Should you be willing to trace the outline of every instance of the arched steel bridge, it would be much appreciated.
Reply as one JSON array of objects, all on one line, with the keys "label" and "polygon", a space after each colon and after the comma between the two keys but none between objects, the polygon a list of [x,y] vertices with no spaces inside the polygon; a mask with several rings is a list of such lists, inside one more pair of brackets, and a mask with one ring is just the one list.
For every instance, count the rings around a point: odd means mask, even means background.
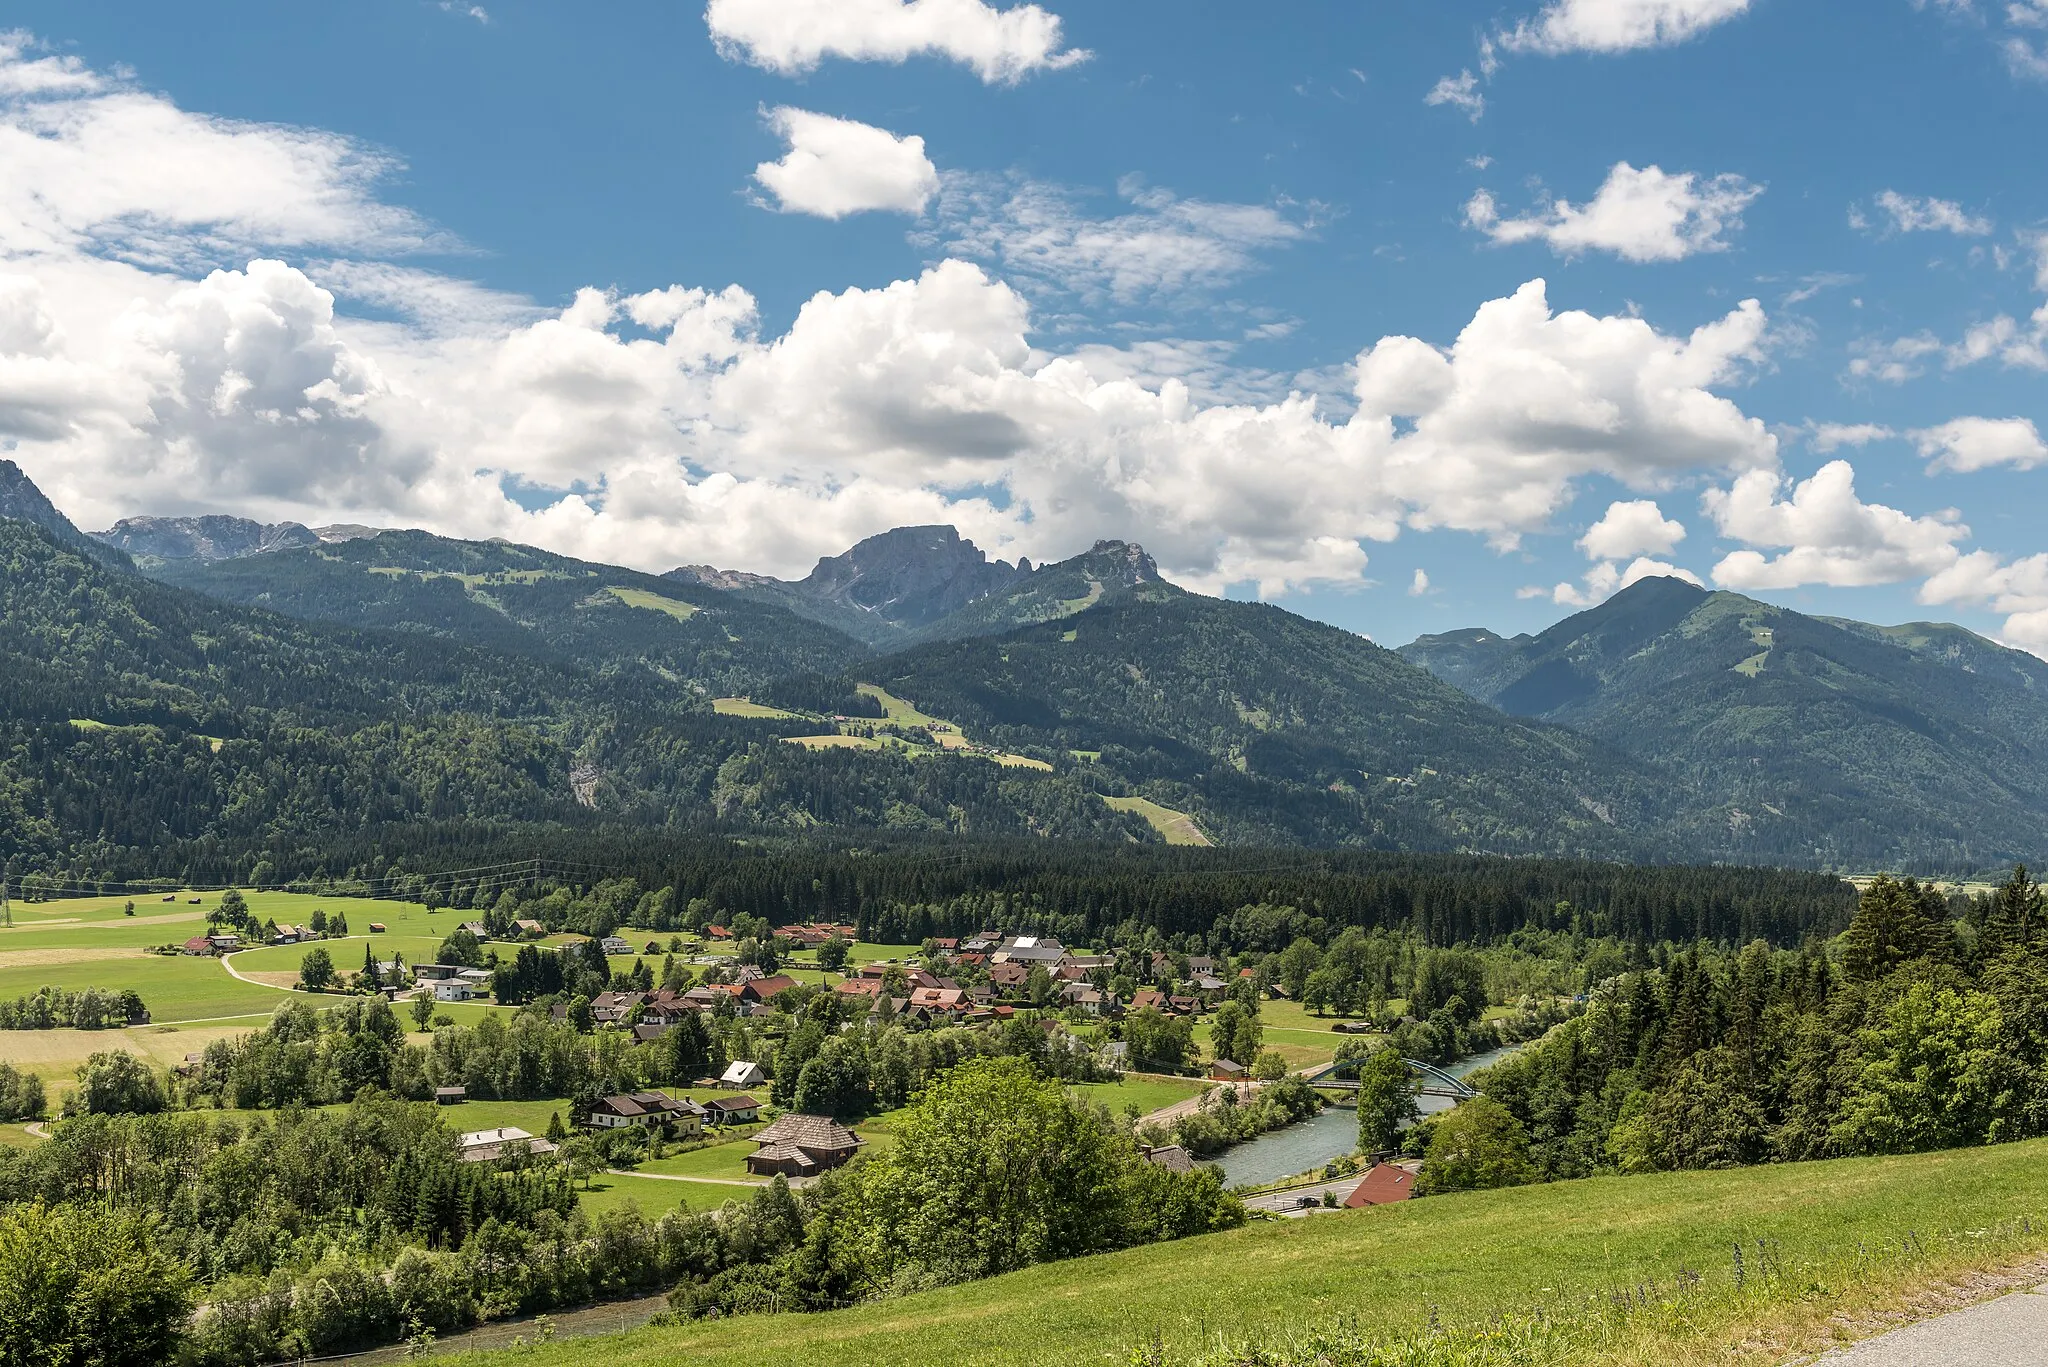
[{"label": "arched steel bridge", "polygon": [[[1461,1080],[1427,1062],[1404,1058],[1403,1062],[1419,1078],[1418,1092],[1423,1095],[1437,1096],[1460,1101],[1477,1096],[1478,1092]],[[1315,1087],[1341,1090],[1358,1090],[1359,1084],[1355,1078],[1347,1079],[1335,1076],[1343,1065],[1332,1063],[1302,1074],[1303,1078]]]}]

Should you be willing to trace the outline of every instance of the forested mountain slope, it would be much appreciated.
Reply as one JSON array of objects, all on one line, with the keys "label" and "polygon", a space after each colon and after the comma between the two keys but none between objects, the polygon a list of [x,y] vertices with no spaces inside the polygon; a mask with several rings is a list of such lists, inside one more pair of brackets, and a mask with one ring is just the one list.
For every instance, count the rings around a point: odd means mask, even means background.
[{"label": "forested mountain slope", "polygon": [[107,564],[126,566],[131,562],[121,550],[102,544],[80,532],[48,499],[12,460],[0,459],[0,519],[16,519],[41,528],[59,543]]},{"label": "forested mountain slope", "polygon": [[[866,667],[875,681],[931,714],[959,722],[976,740],[1065,764],[1078,760],[1108,786],[1124,785],[1196,814],[1205,831],[1236,843],[1267,841],[1623,855],[1678,848],[1671,835],[1683,809],[1656,773],[1568,730],[1516,721],[1475,702],[1361,637],[1271,607],[1204,598],[1151,578],[1115,598],[1067,617],[1005,635],[918,647]],[[1126,547],[1099,553],[1125,564]]]},{"label": "forested mountain slope", "polygon": [[1150,838],[1142,822],[1110,810],[1069,779],[1001,769],[981,759],[811,752],[779,742],[812,724],[715,716],[701,695],[648,666],[610,663],[593,669],[541,653],[499,652],[424,633],[338,627],[228,604],[101,563],[30,522],[0,518],[0,847],[29,867],[150,870],[152,852],[178,841],[301,847],[381,824],[431,820],[733,824],[744,828],[897,827],[961,833]]},{"label": "forested mountain slope", "polygon": [[1479,698],[1514,714],[1552,721],[1601,737],[1696,787],[1708,817],[1725,829],[1730,847],[1753,858],[1859,867],[1985,868],[2040,857],[2048,821],[2048,665],[1954,627],[1928,624],[1889,628],[1811,617],[1729,593],[1711,593],[1675,579],[1647,580],[1537,636],[1508,639],[1476,630],[1420,639],[1400,652]]},{"label": "forested mountain slope", "polygon": [[306,619],[438,637],[532,658],[595,668],[646,667],[701,697],[741,694],[782,675],[845,667],[868,652],[842,633],[768,603],[612,566],[594,564],[511,543],[459,541],[416,531],[388,531],[369,537],[311,548],[216,560],[145,561],[145,572],[210,596]]}]

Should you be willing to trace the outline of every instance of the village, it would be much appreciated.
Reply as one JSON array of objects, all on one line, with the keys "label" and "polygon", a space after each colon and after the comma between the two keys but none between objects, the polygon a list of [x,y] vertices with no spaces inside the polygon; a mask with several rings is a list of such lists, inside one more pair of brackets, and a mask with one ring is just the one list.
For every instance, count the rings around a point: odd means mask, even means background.
[{"label": "village", "polygon": [[[528,998],[506,985],[520,952],[603,957],[608,986],[588,998],[555,999],[546,1007],[553,1020],[649,1047],[686,1023],[743,1022],[756,1026],[766,1047],[759,1061],[735,1057],[717,1075],[581,1099],[544,1135],[510,1123],[463,1131],[458,1150],[465,1163],[512,1165],[561,1154],[578,1135],[599,1140],[606,1172],[623,1179],[622,1152],[674,1152],[745,1141],[744,1176],[803,1185],[847,1162],[868,1144],[852,1123],[767,1102],[775,1041],[810,1000],[829,993],[842,1032],[862,1022],[917,1032],[953,1027],[1000,1028],[1023,1017],[1087,1076],[1152,1078],[1181,1084],[1164,1104],[1129,1119],[1144,1126],[1140,1148],[1151,1162],[1175,1172],[1190,1171],[1201,1158],[1175,1136],[1188,1120],[1242,1105],[1280,1077],[1327,1074],[1332,1064],[1259,1048],[1256,1027],[1241,1039],[1216,1019],[1256,1019],[1259,1004],[1291,1002],[1271,964],[1157,950],[1082,951],[1053,937],[986,932],[928,939],[913,951],[852,962],[858,932],[852,925],[809,923],[771,929],[708,924],[688,935],[622,930],[596,938],[554,934],[538,919],[498,917],[460,921],[441,945],[447,962],[413,963],[367,955],[361,972],[326,978],[316,990],[375,993],[396,1006],[409,1004],[422,1022],[446,1004],[522,1006]],[[1247,1196],[1251,1208],[1288,1216],[1406,1199],[1417,1164],[1392,1158],[1263,1188]],[[234,926],[233,902],[223,923],[185,942],[180,953],[232,958],[255,944],[317,948],[349,932],[345,920]],[[435,1087],[435,1102],[457,1108],[472,1101],[463,1085]],[[1320,1026],[1331,1035],[1374,1028],[1362,1020]]]}]

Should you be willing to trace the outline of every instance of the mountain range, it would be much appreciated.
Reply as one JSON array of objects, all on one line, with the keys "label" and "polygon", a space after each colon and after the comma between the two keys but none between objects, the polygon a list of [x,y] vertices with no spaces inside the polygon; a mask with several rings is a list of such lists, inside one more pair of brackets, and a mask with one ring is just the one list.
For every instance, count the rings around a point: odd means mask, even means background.
[{"label": "mountain range", "polygon": [[1812,617],[1669,579],[1644,581],[1538,635],[1508,638],[1479,628],[1424,638],[1396,651],[1272,606],[1206,598],[1167,583],[1140,547],[1112,541],[1048,566],[993,561],[950,527],[905,527],[865,541],[794,582],[694,565],[656,576],[500,542],[463,542],[421,532],[267,526],[230,519],[130,519],[96,539],[80,535],[16,469],[0,461],[1,560],[8,562],[0,647],[9,674],[0,748],[0,841],[50,857],[142,858],[152,840],[307,842],[366,820],[614,821],[776,830],[884,828],[977,834],[1351,846],[1968,872],[2039,854],[2048,802],[2048,665],[1950,625],[1883,627]]}]

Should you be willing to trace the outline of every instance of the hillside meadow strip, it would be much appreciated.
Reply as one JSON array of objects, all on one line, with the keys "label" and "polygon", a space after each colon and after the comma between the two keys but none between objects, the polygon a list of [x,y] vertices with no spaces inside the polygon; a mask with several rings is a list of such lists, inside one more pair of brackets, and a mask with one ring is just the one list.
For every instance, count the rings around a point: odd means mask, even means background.
[{"label": "hillside meadow strip", "polygon": [[[1389,1349],[1389,1357],[1328,1358],[1332,1362],[1423,1364],[1722,1361],[1753,1324],[1809,1333],[1837,1310],[1869,1309],[1910,1286],[2048,1251],[2048,1140],[1981,1149],[1739,1170],[1609,1178],[1426,1199],[1378,1209],[1253,1224],[1240,1230],[1037,1267],[976,1283],[823,1314],[742,1317],[454,1359],[468,1367],[647,1367],[687,1360],[694,1367],[928,1367],[1080,1367],[1084,1364],[1321,1366],[1325,1360],[1286,1351],[1316,1333]],[[1568,1328],[1546,1338],[1516,1329],[1539,1316],[1566,1319]],[[1262,1345],[1275,1355],[1262,1358],[1220,1350]],[[1744,1249],[1743,1294],[1736,1294],[1734,1256]],[[1429,1357],[1432,1320],[1444,1331]]]}]

